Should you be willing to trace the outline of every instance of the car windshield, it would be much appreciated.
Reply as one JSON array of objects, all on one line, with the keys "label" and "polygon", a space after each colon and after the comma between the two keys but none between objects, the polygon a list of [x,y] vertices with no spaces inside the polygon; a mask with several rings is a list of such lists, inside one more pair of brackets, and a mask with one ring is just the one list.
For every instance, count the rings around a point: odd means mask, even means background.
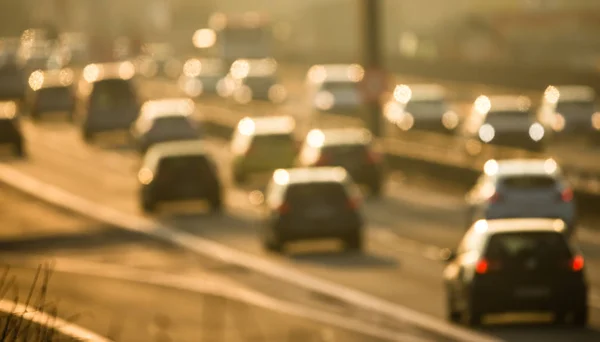
[{"label": "car windshield", "polygon": [[206,157],[201,155],[193,155],[191,156],[178,156],[166,157],[160,160],[158,170],[159,177],[163,179],[172,179],[184,176],[191,176],[198,178],[205,177],[213,174],[210,163]]},{"label": "car windshield", "polygon": [[71,99],[71,89],[67,87],[49,87],[47,88],[43,88],[38,91],[38,96],[41,101],[61,101]]},{"label": "car windshield", "polygon": [[322,90],[333,92],[353,92],[357,91],[358,87],[357,87],[356,83],[350,82],[326,82],[321,86]]},{"label": "car windshield", "polygon": [[523,261],[534,258],[540,261],[551,261],[551,265],[558,266],[558,261],[562,261],[570,259],[572,255],[571,251],[566,240],[562,234],[558,232],[521,232],[499,233],[495,234],[491,237],[486,250],[486,257],[495,260],[505,262],[509,266],[523,266]]},{"label": "car windshield", "polygon": [[348,197],[344,187],[341,183],[333,182],[324,182],[318,183],[313,183],[293,184],[289,186],[286,197],[291,206],[311,206],[317,203],[326,203],[329,205],[334,205],[346,204]]},{"label": "car windshield", "polygon": [[366,145],[358,144],[349,144],[347,145],[343,145],[325,146],[323,149],[323,153],[334,163],[340,163],[355,162],[359,163],[367,159],[368,148]]},{"label": "car windshield", "polygon": [[596,106],[594,102],[589,101],[581,102],[559,102],[557,105],[556,111],[565,116],[583,116],[588,117],[592,115],[596,110]]},{"label": "car windshield", "polygon": [[196,127],[192,121],[186,117],[167,117],[156,119],[152,127],[152,131],[161,134],[171,134],[194,135],[197,133]]},{"label": "car windshield", "polygon": [[532,113],[528,112],[514,111],[490,111],[486,117],[485,122],[494,125],[494,124],[513,123],[522,124],[520,123],[526,124],[530,123],[534,118]]},{"label": "car windshield", "polygon": [[104,80],[95,83],[91,97],[92,106],[109,107],[124,105],[130,105],[136,102],[136,96],[132,86],[128,81],[122,80]]},{"label": "car windshield", "polygon": [[544,189],[555,187],[557,183],[556,179],[550,176],[538,175],[533,175],[531,176],[518,176],[504,177],[501,181],[502,187],[509,189],[523,190]]},{"label": "car windshield", "polygon": [[290,149],[290,151],[294,150],[296,145],[294,139],[293,135],[289,134],[271,134],[267,135],[258,135],[253,137],[252,144],[252,148],[259,150],[267,150],[275,148],[279,148]]},{"label": "car windshield", "polygon": [[417,114],[420,113],[436,113],[443,114],[446,110],[446,106],[444,101],[438,100],[431,100],[429,101],[411,101],[407,103],[405,110],[411,113]]}]

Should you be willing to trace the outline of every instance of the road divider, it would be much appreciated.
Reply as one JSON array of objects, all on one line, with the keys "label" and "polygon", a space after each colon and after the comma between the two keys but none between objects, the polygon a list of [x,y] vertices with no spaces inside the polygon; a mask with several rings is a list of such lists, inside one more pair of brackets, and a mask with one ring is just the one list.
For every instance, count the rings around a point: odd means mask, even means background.
[{"label": "road divider", "polygon": [[[112,342],[112,341],[93,332],[55,316],[39,310],[31,306],[3,299],[4,300],[0,300],[0,311],[8,315],[12,315],[33,323],[46,329],[52,330],[65,337],[80,341],[99,342]],[[36,269],[39,265],[35,267]]]},{"label": "road divider", "polygon": [[337,284],[312,276],[270,260],[231,248],[210,240],[201,238],[181,231],[174,227],[164,225],[143,216],[124,213],[77,196],[53,185],[45,183],[35,178],[22,173],[7,165],[0,165],[0,182],[54,205],[106,224],[168,241],[180,247],[198,254],[230,264],[240,266],[260,274],[292,285],[337,299],[350,305],[386,315],[394,319],[437,334],[461,341],[471,341],[475,342],[498,341],[493,337],[450,324],[444,321],[419,312]]}]

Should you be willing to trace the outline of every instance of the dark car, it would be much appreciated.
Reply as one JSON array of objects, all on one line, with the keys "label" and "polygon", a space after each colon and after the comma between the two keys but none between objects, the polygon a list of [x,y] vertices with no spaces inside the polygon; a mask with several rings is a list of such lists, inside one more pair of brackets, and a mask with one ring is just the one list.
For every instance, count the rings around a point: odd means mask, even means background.
[{"label": "dark car", "polygon": [[132,79],[135,73],[135,67],[130,62],[121,62],[119,63],[95,64],[89,65],[84,68],[84,78],[78,91],[77,117],[81,119],[81,127],[84,140],[91,141],[95,134],[113,131],[129,131],[131,125],[136,121],[140,109],[140,105],[137,90]]},{"label": "dark car", "polygon": [[281,169],[275,171],[267,188],[264,202],[267,212],[263,238],[263,244],[266,249],[277,252],[282,251],[286,243],[301,240],[308,240],[332,238],[338,238],[345,242],[346,247],[351,250],[361,250],[363,241],[363,221],[360,209],[360,192],[345,170],[339,167],[322,167],[316,168]]},{"label": "dark car", "polygon": [[13,153],[18,157],[26,157],[25,143],[22,130],[20,124],[20,120],[18,116],[18,105],[13,101],[0,102],[0,144],[11,145]]},{"label": "dark car", "polygon": [[218,212],[222,210],[222,189],[216,165],[205,149],[202,142],[196,141],[180,141],[174,142],[161,143],[151,147],[144,157],[143,165],[138,174],[138,179],[140,183],[140,203],[144,212],[154,212],[158,204],[162,202],[196,199],[206,199],[212,210]]},{"label": "dark car", "polygon": [[75,91],[73,85],[73,71],[69,69],[63,69],[54,71],[37,71],[32,74],[29,81],[31,89],[28,98],[28,102],[31,118],[35,120],[40,119],[43,114],[53,112],[61,112],[67,114],[69,120],[73,120],[75,105]]},{"label": "dark car", "polygon": [[383,161],[380,155],[373,150],[371,133],[367,129],[359,128],[342,128],[338,129],[317,129],[309,132],[298,155],[297,165],[301,167],[328,166],[339,166],[344,167],[356,183],[367,186],[373,195],[377,196],[382,193],[384,181],[384,168]]},{"label": "dark car", "polygon": [[448,253],[448,264],[444,271],[445,286],[447,290],[448,318],[452,321],[475,325],[481,324],[484,315],[511,312],[534,312],[547,311],[552,312],[557,323],[568,321],[577,326],[586,326],[588,319],[588,286],[584,269],[584,260],[577,247],[565,237],[563,231],[566,226],[563,220],[526,218],[528,219],[510,219],[482,220],[475,222],[463,238],[457,251]]},{"label": "dark car", "polygon": [[173,98],[169,99],[164,99],[148,101],[143,105],[140,114],[131,131],[134,141],[139,152],[144,153],[154,144],[173,141],[192,140],[196,140],[202,138],[201,133],[196,123],[192,117],[195,106],[193,100],[186,98]]}]

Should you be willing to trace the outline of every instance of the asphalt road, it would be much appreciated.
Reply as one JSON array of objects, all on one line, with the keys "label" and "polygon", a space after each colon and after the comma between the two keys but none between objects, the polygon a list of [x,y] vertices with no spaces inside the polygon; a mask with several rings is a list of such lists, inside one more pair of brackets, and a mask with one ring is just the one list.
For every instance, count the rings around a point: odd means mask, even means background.
[{"label": "asphalt road", "polygon": [[[460,235],[462,226],[458,224],[458,211],[437,209],[405,201],[407,191],[412,199],[426,202],[430,199],[423,192],[393,181],[387,198],[378,203],[369,201],[365,206],[365,213],[369,220],[367,249],[364,254],[341,254],[323,245],[300,246],[289,255],[277,256],[264,253],[259,245],[257,219],[259,214],[248,202],[248,191],[227,187],[228,214],[223,217],[213,217],[202,215],[173,216],[167,213],[158,218],[182,229],[261,256],[304,271],[378,296],[440,318],[444,317],[444,298],[441,281],[442,264],[435,260],[435,246],[453,246]],[[36,126],[25,123],[31,154],[30,160],[9,162],[18,170],[100,203],[123,211],[139,214],[135,176],[138,160],[135,153],[122,149],[83,145],[76,130],[64,123],[42,123]],[[592,329],[585,331],[576,331],[537,326],[524,328],[506,327],[491,329],[492,333],[511,341],[561,341],[565,340],[592,341],[600,339],[600,318],[598,310],[594,309],[592,316]],[[208,146],[217,159],[224,178],[228,179],[228,155],[222,143],[208,141]],[[598,287],[598,275],[593,272],[598,264],[597,245],[589,242],[586,248],[593,284]],[[227,276],[248,282],[248,274],[228,271]]]}]

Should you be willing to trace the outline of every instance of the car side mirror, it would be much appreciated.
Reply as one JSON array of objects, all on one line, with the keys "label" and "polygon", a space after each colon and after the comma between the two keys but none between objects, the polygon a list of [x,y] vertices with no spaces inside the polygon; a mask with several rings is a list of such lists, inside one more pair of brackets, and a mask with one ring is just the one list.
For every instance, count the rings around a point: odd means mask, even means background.
[{"label": "car side mirror", "polygon": [[451,249],[445,248],[440,253],[440,258],[443,262],[448,263],[449,263],[455,260],[457,256],[456,251]]}]

